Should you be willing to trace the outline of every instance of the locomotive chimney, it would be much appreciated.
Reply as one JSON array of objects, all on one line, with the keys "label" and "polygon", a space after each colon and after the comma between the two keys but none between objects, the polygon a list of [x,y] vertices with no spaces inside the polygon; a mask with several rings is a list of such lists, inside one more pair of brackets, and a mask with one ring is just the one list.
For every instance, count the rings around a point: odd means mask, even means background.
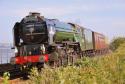
[{"label": "locomotive chimney", "polygon": [[36,16],[40,17],[40,13],[36,12],[30,12],[29,15],[32,16]]},{"label": "locomotive chimney", "polygon": [[30,11],[29,16],[40,17],[42,20],[44,17],[45,16],[40,16],[40,13],[36,12],[31,12]]}]

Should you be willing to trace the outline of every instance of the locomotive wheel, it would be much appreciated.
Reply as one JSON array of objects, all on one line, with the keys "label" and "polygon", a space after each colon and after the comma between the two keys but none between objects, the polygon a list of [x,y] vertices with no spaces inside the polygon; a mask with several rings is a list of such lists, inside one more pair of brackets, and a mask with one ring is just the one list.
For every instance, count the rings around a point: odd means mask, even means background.
[{"label": "locomotive wheel", "polygon": [[55,52],[52,52],[49,58],[49,65],[53,67],[57,67],[58,59],[59,59],[59,55],[57,51],[53,51]]},{"label": "locomotive wheel", "polygon": [[40,70],[44,67],[44,63],[37,63],[37,64],[38,71],[42,71]]},{"label": "locomotive wheel", "polygon": [[28,79],[28,73],[29,69],[25,66],[23,65],[19,68],[21,69],[22,77],[24,80],[27,79]]}]

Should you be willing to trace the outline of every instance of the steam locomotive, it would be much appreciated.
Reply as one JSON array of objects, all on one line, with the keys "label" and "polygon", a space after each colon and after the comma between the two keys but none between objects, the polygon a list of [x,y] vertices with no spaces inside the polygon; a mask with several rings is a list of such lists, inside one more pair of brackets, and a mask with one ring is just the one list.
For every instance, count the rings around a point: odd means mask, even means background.
[{"label": "steam locomotive", "polygon": [[75,59],[81,58],[83,56],[92,56],[96,54],[102,54],[107,53],[108,49],[108,44],[105,36],[102,34],[95,32],[73,23],[68,23],[62,22],[56,19],[48,19],[43,16],[40,16],[40,13],[32,12],[27,16],[25,17],[19,22],[16,22],[13,29],[14,45],[15,52],[15,56],[11,58],[10,62],[11,64],[26,65],[31,65],[36,64],[34,65],[40,66],[47,62],[49,62],[51,65],[54,61],[55,62],[61,65],[62,64],[66,64],[69,62],[73,63]]}]

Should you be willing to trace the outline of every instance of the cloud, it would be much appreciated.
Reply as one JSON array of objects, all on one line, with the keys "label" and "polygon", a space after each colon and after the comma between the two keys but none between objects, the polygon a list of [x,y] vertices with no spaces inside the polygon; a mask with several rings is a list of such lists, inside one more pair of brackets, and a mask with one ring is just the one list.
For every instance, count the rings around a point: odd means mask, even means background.
[{"label": "cloud", "polygon": [[32,4],[28,4],[22,3],[23,4],[16,7],[18,8],[14,7],[16,8],[12,7],[13,8],[9,7],[11,8],[4,7],[2,7],[6,9],[1,12],[3,13],[0,13],[0,16],[10,16],[8,15],[22,16],[20,17],[27,15],[28,12],[32,11],[36,11],[40,12],[44,15],[50,17],[50,16],[54,16],[55,18],[55,16],[59,17],[68,15],[77,13],[81,13],[82,14],[87,13],[91,14],[96,13],[109,11],[113,11],[122,10],[122,12],[125,8],[125,3],[115,3],[117,2],[108,3],[108,0],[107,3],[101,3],[101,2],[99,3],[95,0],[95,2],[93,2],[93,3],[89,1],[87,2],[88,1],[83,1],[79,0],[76,2],[76,0],[73,0],[73,2],[75,1],[76,3],[69,3],[71,4],[64,3],[60,4],[62,3],[57,4],[57,3],[50,5],[52,4],[46,4],[46,5],[42,3],[41,4],[39,3],[36,5],[35,3],[33,6],[33,1],[31,1]]}]

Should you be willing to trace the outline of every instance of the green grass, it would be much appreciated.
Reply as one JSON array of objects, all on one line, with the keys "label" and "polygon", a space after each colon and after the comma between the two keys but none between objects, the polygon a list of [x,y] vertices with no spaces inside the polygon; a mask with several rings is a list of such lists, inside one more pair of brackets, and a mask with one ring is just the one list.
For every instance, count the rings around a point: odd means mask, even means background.
[{"label": "green grass", "polygon": [[92,58],[90,58],[86,57],[76,62],[74,66],[61,67],[53,69],[52,69],[48,67],[42,70],[41,73],[38,73],[36,68],[35,70],[35,68],[31,71],[30,80],[28,83],[35,84],[125,84],[125,44],[123,44],[113,53],[109,54],[105,56],[99,56]]}]

